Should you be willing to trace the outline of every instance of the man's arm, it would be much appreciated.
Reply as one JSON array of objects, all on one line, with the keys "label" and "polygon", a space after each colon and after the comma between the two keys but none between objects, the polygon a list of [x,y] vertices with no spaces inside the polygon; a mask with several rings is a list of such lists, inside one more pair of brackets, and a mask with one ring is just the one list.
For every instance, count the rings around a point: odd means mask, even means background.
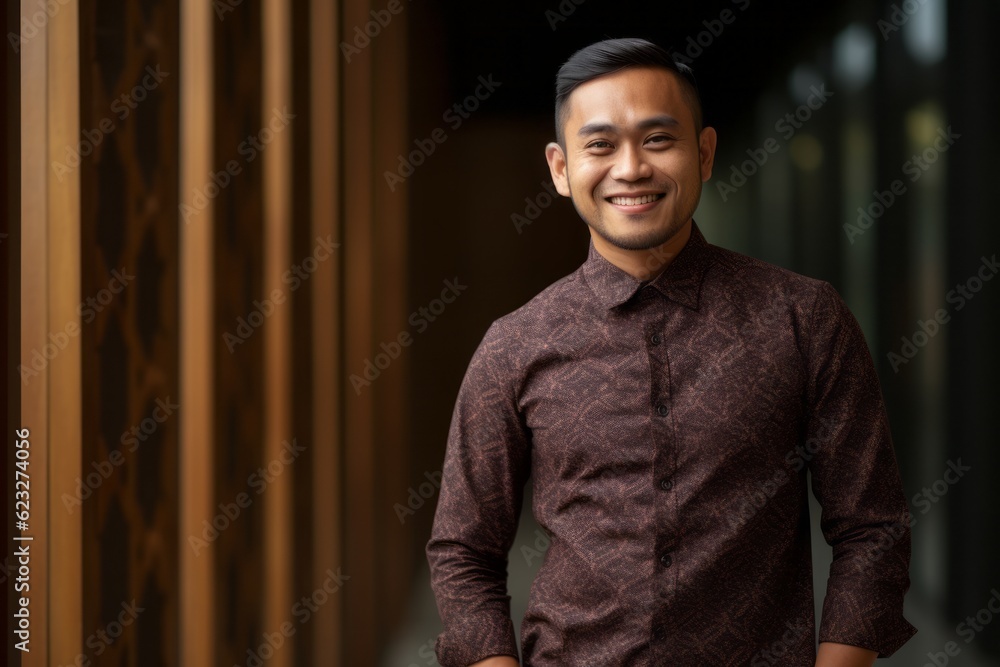
[{"label": "man's arm", "polygon": [[517,407],[515,394],[516,376],[511,367],[498,324],[491,325],[472,358],[457,396],[447,442],[440,492],[431,535],[426,551],[431,572],[431,582],[444,628],[434,647],[441,667],[465,667],[492,656],[507,656],[517,665],[518,648],[511,618],[507,582],[507,557],[513,542],[521,512],[523,488],[530,473],[530,433]]},{"label": "man's arm", "polygon": [[815,667],[872,667],[879,653],[863,648],[830,642],[820,642]]},{"label": "man's arm", "polygon": [[474,664],[469,667],[519,667],[519,661],[509,656],[494,656]]},{"label": "man's arm", "polygon": [[903,597],[909,587],[910,513],[900,479],[878,377],[859,324],[835,289],[825,281],[819,290],[811,315],[804,351],[807,362],[807,434],[816,440],[810,466],[814,494],[822,507],[821,527],[826,541],[834,547],[818,640],[832,645],[823,649],[824,659],[844,653],[835,644],[867,649],[885,658],[893,653],[917,631],[903,616]]}]

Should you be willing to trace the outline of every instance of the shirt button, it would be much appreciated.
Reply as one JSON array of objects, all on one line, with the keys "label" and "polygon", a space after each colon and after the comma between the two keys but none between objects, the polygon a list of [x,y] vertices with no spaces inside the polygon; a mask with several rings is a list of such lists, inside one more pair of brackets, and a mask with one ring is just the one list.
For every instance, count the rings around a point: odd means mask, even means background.
[{"label": "shirt button", "polygon": [[652,335],[650,340],[653,345],[659,345],[662,341],[661,335],[657,333]]},{"label": "shirt button", "polygon": [[668,491],[672,489],[673,485],[672,480],[668,479],[669,478],[665,478],[661,480],[660,486],[663,490]]},{"label": "shirt button", "polygon": [[663,554],[660,558],[661,564],[665,567],[670,567],[672,563],[672,559],[670,554]]},{"label": "shirt button", "polygon": [[661,403],[656,406],[656,410],[658,415],[662,417],[667,415],[670,409],[666,405]]}]

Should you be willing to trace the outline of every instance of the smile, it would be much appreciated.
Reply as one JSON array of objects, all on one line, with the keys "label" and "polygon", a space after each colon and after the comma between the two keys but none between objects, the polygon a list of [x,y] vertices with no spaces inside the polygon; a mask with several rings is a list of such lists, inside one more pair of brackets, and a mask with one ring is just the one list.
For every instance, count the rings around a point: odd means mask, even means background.
[{"label": "smile", "polygon": [[642,195],[637,197],[615,196],[606,198],[610,203],[620,206],[638,206],[654,202],[666,196],[664,192],[655,194]]}]

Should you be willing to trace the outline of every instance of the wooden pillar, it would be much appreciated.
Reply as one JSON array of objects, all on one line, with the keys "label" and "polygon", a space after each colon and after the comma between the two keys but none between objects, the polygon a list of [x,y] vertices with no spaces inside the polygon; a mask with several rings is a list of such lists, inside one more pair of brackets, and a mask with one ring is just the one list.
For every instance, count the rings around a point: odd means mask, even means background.
[{"label": "wooden pillar", "polygon": [[[180,643],[179,652],[180,664],[192,667],[210,667],[215,664],[216,612],[213,561],[208,554],[196,555],[188,537],[200,535],[203,519],[212,515],[214,488],[214,351],[213,250],[214,206],[211,199],[196,217],[178,215],[180,242],[180,401],[184,408],[180,416],[179,496]],[[211,4],[196,0],[182,0],[180,11],[183,40],[180,55],[180,95],[179,188],[182,201],[209,180],[212,169],[213,89],[212,21],[216,19]]]},{"label": "wooden pillar", "polygon": [[[80,336],[68,334],[66,345],[48,360],[49,333],[79,331],[80,217],[79,172],[57,179],[49,164],[63,158],[64,147],[79,141],[78,4],[71,0],[47,21],[47,27],[20,42],[21,70],[21,345],[20,364],[34,371],[22,376],[20,427],[30,429],[31,518],[21,536],[30,536],[31,570],[30,610],[32,618],[30,652],[22,654],[22,665],[32,667],[73,662],[80,646],[82,637],[81,515],[64,512],[59,495],[72,487],[80,469],[81,425]],[[26,18],[38,11],[35,2],[21,0],[21,15]],[[35,354],[45,355],[46,363],[32,361]]]},{"label": "wooden pillar", "polygon": [[[265,0],[262,4],[262,96],[261,115],[274,135],[263,152],[264,256],[263,268],[265,296],[276,292],[286,295],[286,303],[276,305],[264,328],[264,467],[277,460],[286,466],[274,479],[262,499],[264,506],[264,591],[264,632],[274,633],[297,622],[292,615],[291,570],[292,531],[291,490],[295,461],[289,463],[286,443],[308,446],[305,442],[299,443],[291,426],[291,293],[281,277],[291,264],[291,135],[296,131],[295,123],[276,131],[271,125],[277,117],[276,113],[291,113],[291,59],[290,6],[287,0]],[[276,651],[269,663],[275,667],[291,667],[295,642],[289,641],[288,645]]]}]

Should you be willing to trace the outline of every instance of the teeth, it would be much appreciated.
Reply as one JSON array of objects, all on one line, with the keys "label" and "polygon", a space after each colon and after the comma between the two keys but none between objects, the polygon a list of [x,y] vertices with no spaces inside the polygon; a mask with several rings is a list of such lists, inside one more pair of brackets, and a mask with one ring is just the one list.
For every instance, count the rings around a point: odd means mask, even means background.
[{"label": "teeth", "polygon": [[612,197],[611,202],[617,205],[634,206],[652,202],[658,199],[660,195],[646,195],[639,197]]}]

